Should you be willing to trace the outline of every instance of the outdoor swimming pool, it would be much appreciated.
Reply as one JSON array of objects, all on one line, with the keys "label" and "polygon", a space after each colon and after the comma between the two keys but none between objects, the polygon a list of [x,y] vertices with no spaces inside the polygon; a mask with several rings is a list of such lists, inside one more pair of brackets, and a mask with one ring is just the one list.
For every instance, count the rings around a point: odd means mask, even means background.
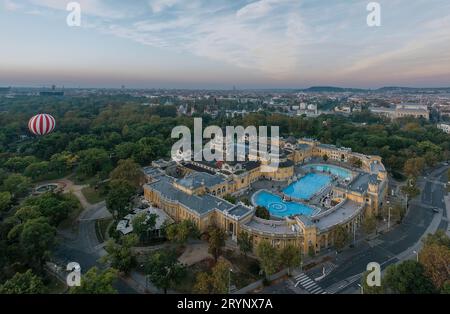
[{"label": "outdoor swimming pool", "polygon": [[352,175],[351,171],[341,167],[330,165],[312,164],[304,167],[304,169],[309,170],[313,169],[317,171],[330,173],[339,177],[342,179],[350,178],[353,176]]},{"label": "outdoor swimming pool", "polygon": [[308,199],[312,197],[316,193],[326,186],[331,183],[331,177],[327,175],[323,174],[315,173],[309,173],[297,181],[291,184],[281,191],[286,195],[293,198],[300,199]]},{"label": "outdoor swimming pool", "polygon": [[255,205],[264,207],[268,209],[272,216],[276,216],[282,218],[288,216],[299,214],[310,216],[314,211],[314,209],[306,205],[300,203],[292,202],[285,202],[278,196],[266,191],[260,191],[255,194],[253,198]]}]

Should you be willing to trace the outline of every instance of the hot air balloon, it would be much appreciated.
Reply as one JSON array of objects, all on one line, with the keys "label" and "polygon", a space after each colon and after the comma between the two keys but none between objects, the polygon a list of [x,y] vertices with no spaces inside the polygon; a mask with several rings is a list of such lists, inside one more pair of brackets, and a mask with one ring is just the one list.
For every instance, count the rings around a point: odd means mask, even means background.
[{"label": "hot air balloon", "polygon": [[39,114],[34,116],[30,119],[28,123],[28,127],[31,132],[36,135],[46,135],[50,133],[54,130],[56,124],[55,121],[54,117],[48,114]]}]

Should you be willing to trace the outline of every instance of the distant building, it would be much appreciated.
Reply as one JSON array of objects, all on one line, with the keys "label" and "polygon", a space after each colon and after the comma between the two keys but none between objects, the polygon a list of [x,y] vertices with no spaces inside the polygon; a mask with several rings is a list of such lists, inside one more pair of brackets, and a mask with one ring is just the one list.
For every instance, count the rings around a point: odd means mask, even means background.
[{"label": "distant building", "polygon": [[39,93],[41,97],[42,96],[64,96],[64,91],[58,91],[57,92],[55,84],[54,86],[53,84],[51,90],[42,91]]},{"label": "distant building", "polygon": [[390,119],[395,119],[407,117],[422,118],[429,120],[429,111],[426,105],[411,104],[405,103],[396,105],[395,107],[374,107],[370,108],[370,111],[375,114],[386,117]]},{"label": "distant building", "polygon": [[349,114],[351,113],[351,107],[349,106],[342,106],[340,107],[335,107],[334,110],[336,113],[340,113]]}]

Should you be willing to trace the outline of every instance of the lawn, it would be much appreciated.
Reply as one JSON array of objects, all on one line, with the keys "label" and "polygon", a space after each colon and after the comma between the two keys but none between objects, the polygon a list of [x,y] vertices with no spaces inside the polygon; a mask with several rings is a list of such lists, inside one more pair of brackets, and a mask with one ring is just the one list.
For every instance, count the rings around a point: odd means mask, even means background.
[{"label": "lawn", "polygon": [[95,204],[100,202],[104,200],[104,197],[97,191],[94,188],[90,187],[86,187],[81,190],[84,196],[90,204]]}]

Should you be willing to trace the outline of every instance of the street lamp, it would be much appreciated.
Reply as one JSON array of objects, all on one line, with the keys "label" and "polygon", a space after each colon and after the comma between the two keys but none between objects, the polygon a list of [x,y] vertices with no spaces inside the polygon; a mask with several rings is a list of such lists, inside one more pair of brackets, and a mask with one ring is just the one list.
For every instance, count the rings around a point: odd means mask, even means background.
[{"label": "street lamp", "polygon": [[388,223],[387,228],[389,232],[390,227],[391,213],[391,208],[393,207],[389,206],[388,209]]},{"label": "street lamp", "polygon": [[228,280],[229,278],[228,285],[228,294],[230,294],[231,290],[231,272],[233,272],[232,268],[229,268],[229,276]]},{"label": "street lamp", "polygon": [[360,284],[356,284],[360,287],[361,291],[361,294],[364,294],[363,286]]},{"label": "street lamp", "polygon": [[415,249],[413,252],[416,256],[416,261],[419,262],[419,255],[417,251]]}]

